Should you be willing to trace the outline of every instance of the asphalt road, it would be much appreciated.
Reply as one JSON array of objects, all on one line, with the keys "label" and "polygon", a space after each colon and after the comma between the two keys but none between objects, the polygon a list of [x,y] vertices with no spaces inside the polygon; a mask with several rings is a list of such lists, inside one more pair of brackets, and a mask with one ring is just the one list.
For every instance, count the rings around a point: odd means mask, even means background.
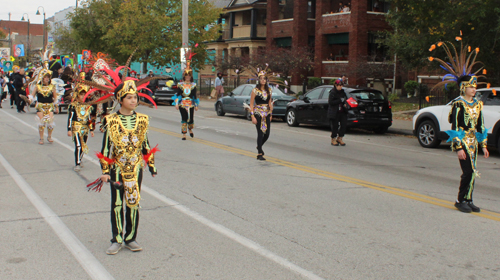
[{"label": "asphalt road", "polygon": [[413,136],[377,135],[361,130],[353,130],[345,137],[346,147],[331,147],[328,129],[302,126],[293,129],[281,121],[273,121],[270,140],[264,146],[267,162],[256,161],[256,129],[249,121],[233,116],[217,117],[212,107],[206,106],[195,113],[195,138],[180,141],[180,115],[173,107],[163,106],[156,110],[143,107],[137,110],[151,116],[149,139],[152,146],[158,144],[161,151],[156,157],[158,177],[144,176],[140,223],[137,240],[145,249],[135,254],[125,248],[113,257],[105,254],[111,235],[109,218],[110,198],[108,185],[99,193],[87,192],[84,186],[101,175],[93,152],[101,150],[102,132],[88,142],[91,153],[84,161],[85,166],[79,174],[73,171],[73,145],[65,130],[67,114],[56,115],[55,143],[39,146],[33,113],[16,114],[14,109],[0,109],[0,233],[3,242],[0,248],[0,279],[327,279],[500,279],[497,248],[500,238],[500,195],[498,182],[499,158],[496,153],[488,159],[480,158],[477,166],[482,176],[476,182],[475,203],[484,210],[478,214],[464,214],[454,209],[453,202],[456,197],[461,172],[456,155],[445,145],[431,150],[421,148]]}]

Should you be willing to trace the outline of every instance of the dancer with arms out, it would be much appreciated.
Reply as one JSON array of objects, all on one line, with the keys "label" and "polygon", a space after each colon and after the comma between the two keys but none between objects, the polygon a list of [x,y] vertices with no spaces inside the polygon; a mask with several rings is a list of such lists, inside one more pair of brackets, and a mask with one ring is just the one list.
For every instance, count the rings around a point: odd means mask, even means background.
[{"label": "dancer with arms out", "polygon": [[[438,83],[434,88],[450,83],[456,83],[460,88],[460,97],[453,102],[451,110],[449,114],[449,121],[451,124],[451,130],[445,131],[449,136],[448,142],[452,142],[451,149],[456,151],[462,171],[458,196],[454,206],[460,211],[465,213],[476,212],[480,212],[480,208],[474,205],[473,200],[473,193],[475,182],[475,178],[479,176],[476,166],[479,147],[481,147],[485,158],[489,158],[489,153],[487,149],[487,130],[484,126],[484,121],[482,111],[483,103],[475,98],[476,88],[478,84],[485,84],[484,82],[478,83],[477,79],[485,77],[476,75],[484,68],[481,68],[473,73],[474,66],[482,64],[481,62],[475,60],[479,51],[479,48],[472,50],[470,46],[464,46],[461,42],[461,49],[457,52],[454,45],[450,43],[438,42],[437,47],[443,47],[447,55],[447,59],[449,63],[437,58],[429,57],[430,61],[436,60],[440,63],[442,68],[446,70],[449,74],[445,75],[442,82]],[[436,50],[436,45],[432,45],[430,51]],[[462,37],[456,37],[457,41],[462,41]],[[454,50],[455,57],[453,57],[451,50]],[[469,56],[466,52],[470,52]]]}]

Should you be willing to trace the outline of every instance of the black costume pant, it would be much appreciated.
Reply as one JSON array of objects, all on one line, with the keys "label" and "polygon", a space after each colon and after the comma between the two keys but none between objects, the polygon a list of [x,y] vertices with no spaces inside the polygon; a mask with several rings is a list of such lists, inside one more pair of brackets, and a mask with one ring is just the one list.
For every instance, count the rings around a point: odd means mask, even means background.
[{"label": "black costume pant", "polygon": [[21,98],[21,94],[22,95],[26,96],[26,93],[22,91],[16,91],[16,92],[15,96],[16,100],[17,111],[19,112],[23,111],[26,104],[26,102]]},{"label": "black costume pant", "polygon": [[186,108],[182,107],[179,108],[179,109],[181,116],[181,124],[182,122],[181,128],[181,132],[186,135],[188,127],[190,129],[192,129],[194,126],[194,114],[195,108],[193,107],[189,108],[189,115],[188,117],[188,112]]},{"label": "black costume pant", "polygon": [[82,141],[86,144],[88,139],[88,135],[84,135],[83,137],[78,133],[77,132],[74,136],[75,152],[74,151],[75,157],[75,165],[80,165],[83,157],[84,152],[83,149]]},{"label": "black costume pant", "polygon": [[338,134],[339,137],[344,137],[346,131],[347,119],[347,114],[341,113],[341,112],[337,114],[337,118],[333,119],[330,119],[331,133],[331,138],[336,138]]},{"label": "black costume pant", "polygon": [[[112,243],[129,243],[135,241],[137,235],[137,231],[139,223],[139,207],[131,208],[128,207],[125,200],[124,188],[117,189],[111,186],[111,224],[113,237],[111,240]],[[121,175],[116,173],[116,172],[113,168],[110,173],[111,179],[116,182],[118,181],[122,182],[123,187],[123,181]],[[142,179],[142,170],[140,170],[137,183],[138,183],[140,192]],[[125,231],[125,235],[123,235],[124,231],[123,232],[124,225],[126,226]],[[124,213],[124,206],[125,208],[125,215]],[[124,221],[124,215],[126,219]]]},{"label": "black costume pant", "polygon": [[262,131],[261,127],[263,119],[260,115],[261,114],[254,114],[255,117],[257,121],[256,127],[257,129],[257,149],[259,154],[264,154],[262,147],[268,139],[270,135],[270,125],[271,127],[270,115],[267,115],[264,121],[266,122],[267,129],[265,133]]},{"label": "black costume pant", "polygon": [[458,202],[468,201],[472,201],[472,195],[474,187],[475,181],[474,174],[474,170],[470,156],[468,152],[465,149],[466,159],[464,160],[459,160],[460,165],[463,173],[462,172],[461,178],[458,196]]}]

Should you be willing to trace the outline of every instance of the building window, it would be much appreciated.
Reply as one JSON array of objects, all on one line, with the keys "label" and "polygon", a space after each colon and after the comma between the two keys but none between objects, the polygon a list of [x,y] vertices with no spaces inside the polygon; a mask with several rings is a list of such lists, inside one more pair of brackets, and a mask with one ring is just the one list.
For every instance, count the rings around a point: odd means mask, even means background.
[{"label": "building window", "polygon": [[381,43],[379,42],[383,38],[376,34],[372,33],[368,33],[368,49],[369,61],[381,62],[385,61],[390,60],[389,53],[389,48]]},{"label": "building window", "polygon": [[276,44],[277,47],[282,48],[291,49],[292,42],[292,38],[290,37],[286,37],[282,38],[275,38],[274,40]]},{"label": "building window", "polygon": [[385,0],[368,0],[368,11],[379,12],[387,13],[390,9],[390,2],[389,2]]},{"label": "building window", "polygon": [[251,10],[246,10],[248,11],[243,11],[242,14],[242,25],[250,25],[251,23]]},{"label": "building window", "polygon": [[289,19],[293,18],[294,2],[294,0],[281,0],[280,5],[280,19]]},{"label": "building window", "polygon": [[336,34],[331,34],[325,35],[327,38],[327,42],[329,46],[329,53],[327,53],[325,59],[329,61],[349,61],[349,33],[338,33]]}]

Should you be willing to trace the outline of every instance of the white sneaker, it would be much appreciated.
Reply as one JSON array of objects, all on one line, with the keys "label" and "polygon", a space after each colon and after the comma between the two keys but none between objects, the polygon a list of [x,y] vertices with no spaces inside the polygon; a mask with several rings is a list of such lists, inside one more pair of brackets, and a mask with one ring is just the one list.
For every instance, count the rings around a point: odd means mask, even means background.
[{"label": "white sneaker", "polygon": [[134,252],[139,251],[141,251],[143,248],[135,241],[133,241],[127,244],[125,244],[125,247]]},{"label": "white sneaker", "polygon": [[113,243],[112,244],[106,251],[106,254],[111,255],[117,254],[121,249],[122,248],[122,244],[120,243],[115,243],[117,242]]},{"label": "white sneaker", "polygon": [[81,166],[80,165],[76,165],[74,168],[74,171],[79,172],[81,170]]}]

